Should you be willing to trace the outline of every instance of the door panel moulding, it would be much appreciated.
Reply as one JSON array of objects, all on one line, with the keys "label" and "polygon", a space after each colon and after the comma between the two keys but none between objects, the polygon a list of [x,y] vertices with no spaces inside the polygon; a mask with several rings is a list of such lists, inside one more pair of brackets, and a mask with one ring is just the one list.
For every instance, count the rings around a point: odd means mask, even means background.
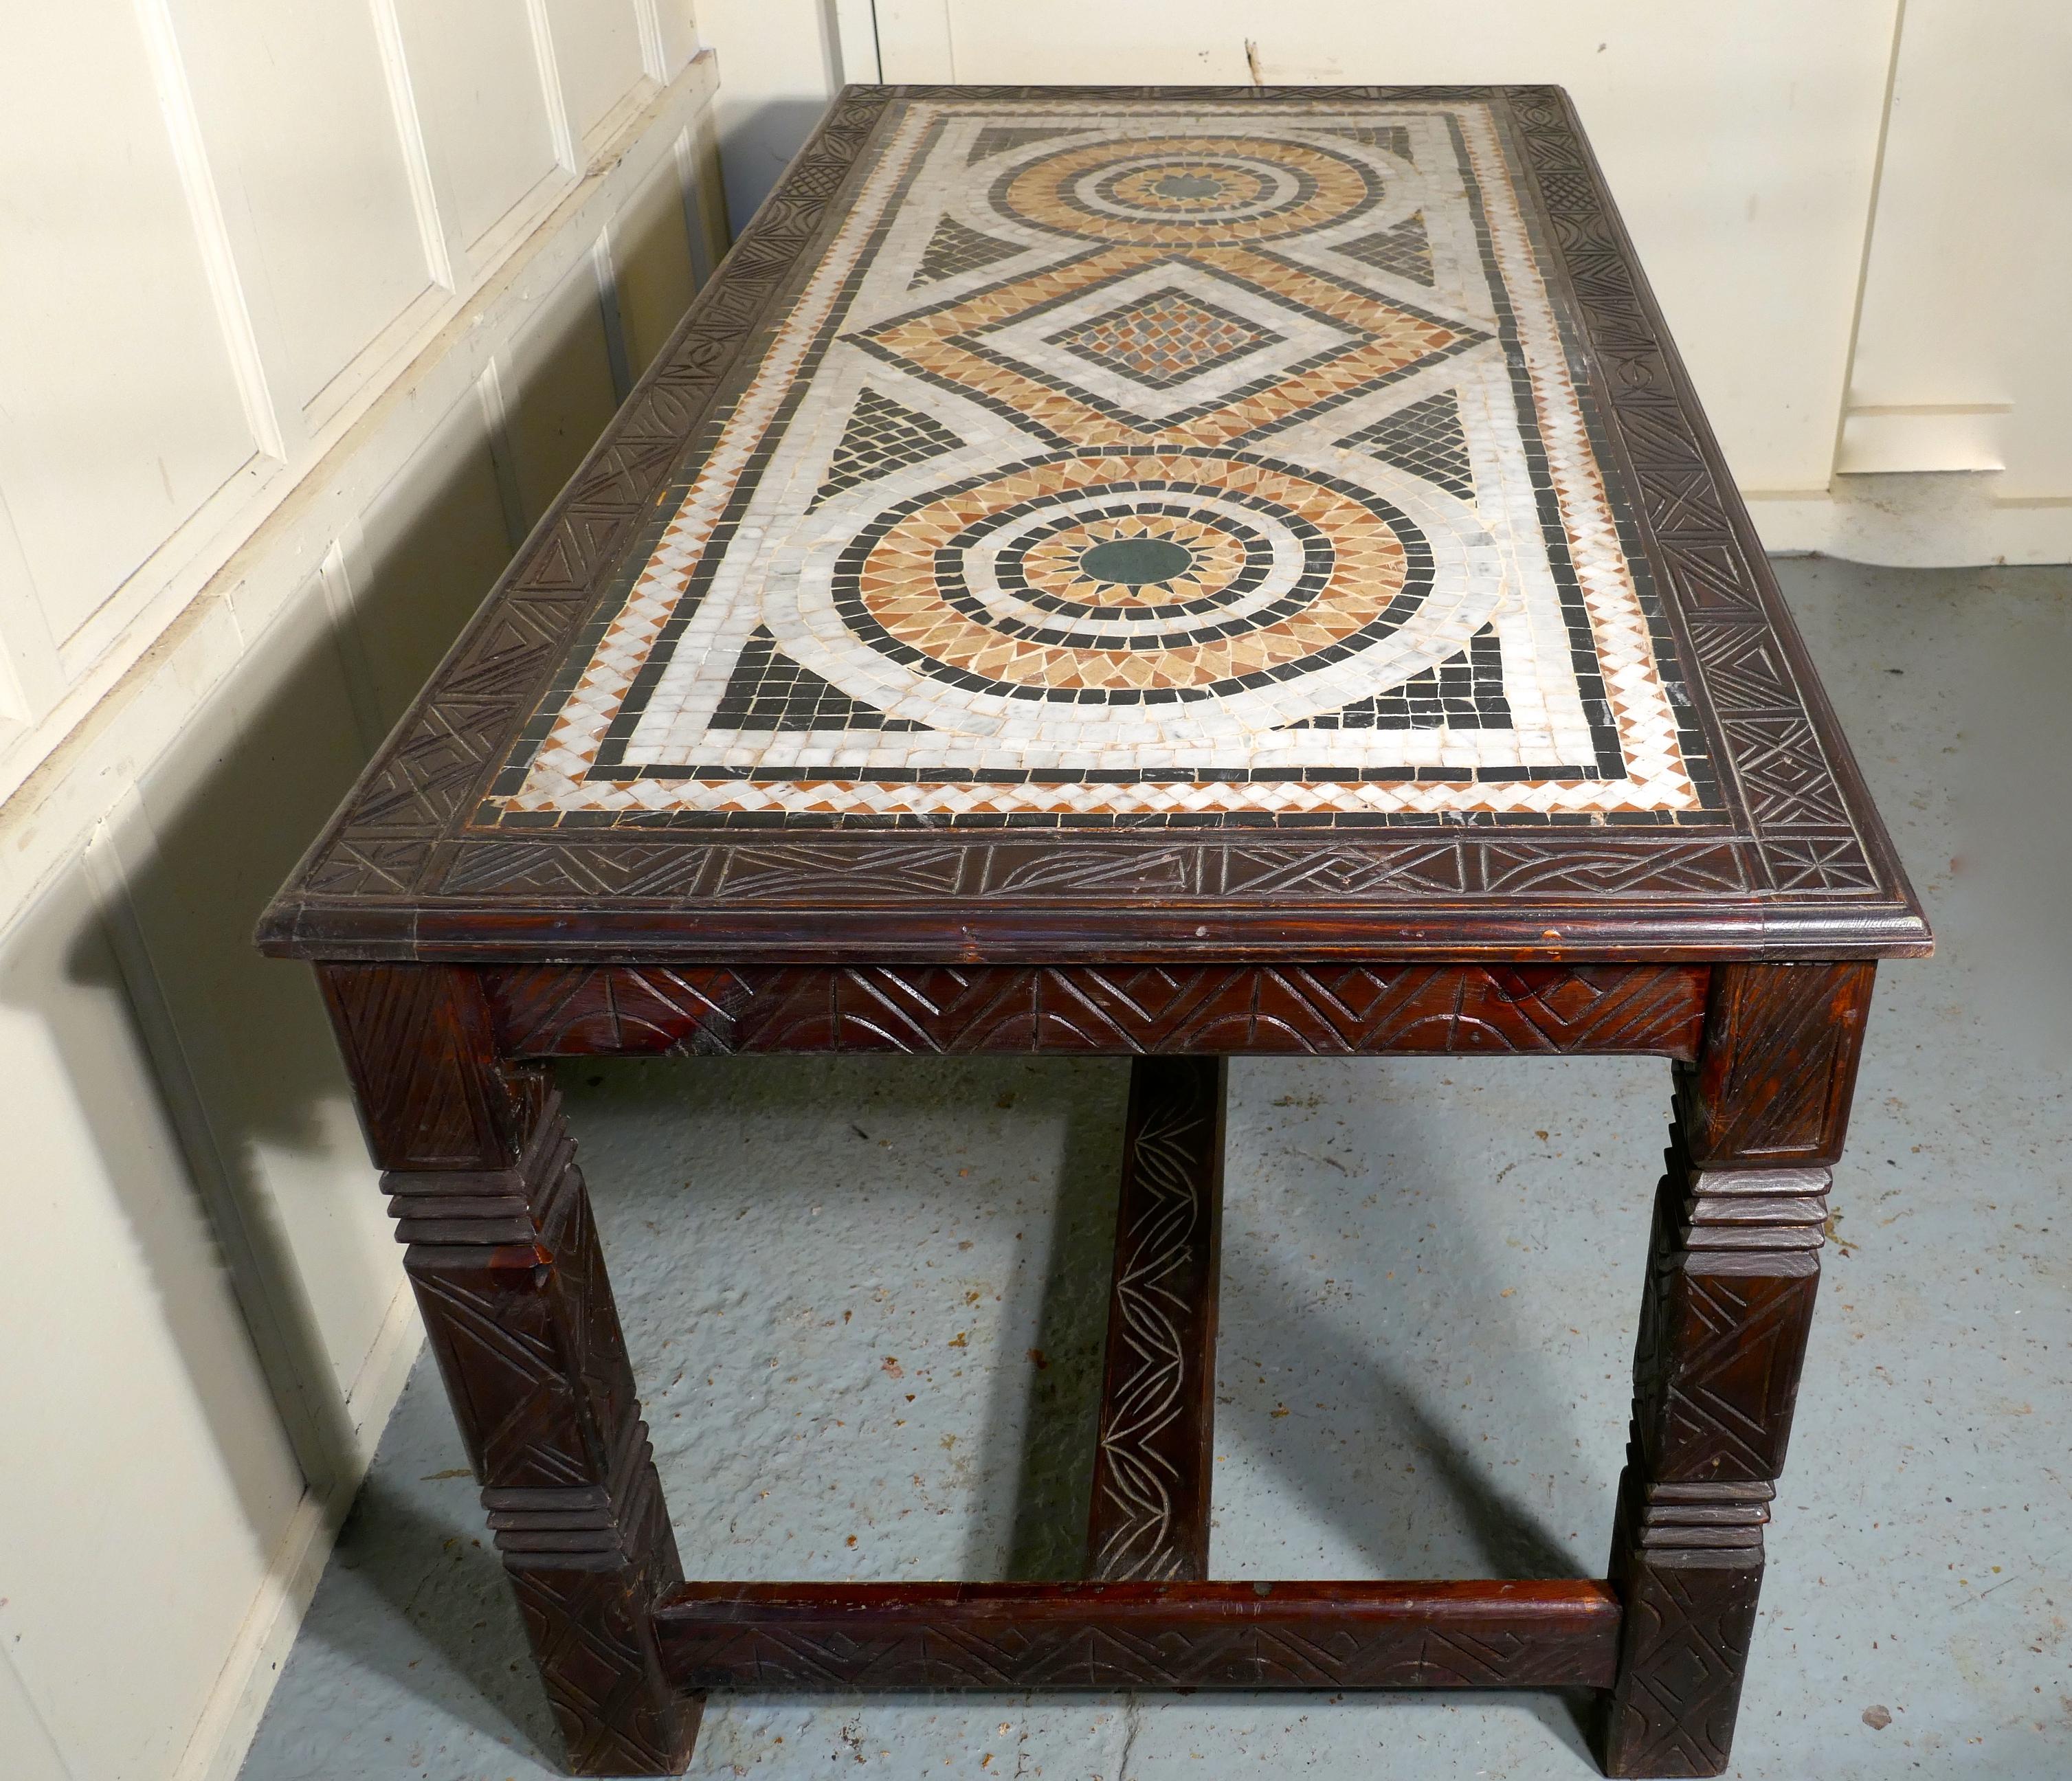
[{"label": "door panel moulding", "polygon": [[557,286],[579,261],[590,260],[600,234],[656,175],[679,180],[694,162],[677,151],[704,124],[717,84],[714,58],[704,51],[626,127],[617,142],[508,249],[465,301],[449,308],[414,351],[394,351],[399,370],[384,385],[362,390],[332,423],[337,436],[303,474],[278,462],[257,477],[248,466],[209,508],[167,540],[131,579],[156,578],[160,585],[133,618],[0,754],[0,831],[14,841],[0,869],[0,907],[10,907],[75,850],[117,790],[200,701],[278,607],[308,581],[335,540],[508,347],[540,291]]}]

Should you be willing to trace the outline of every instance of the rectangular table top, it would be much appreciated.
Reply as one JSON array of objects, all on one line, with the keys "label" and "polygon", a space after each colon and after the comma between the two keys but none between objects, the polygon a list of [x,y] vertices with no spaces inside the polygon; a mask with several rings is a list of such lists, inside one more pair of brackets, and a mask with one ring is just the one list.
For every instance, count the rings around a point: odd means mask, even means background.
[{"label": "rectangular table top", "polygon": [[1927,930],[1790,623],[1565,96],[1555,88],[848,88],[265,920],[268,950],[320,958],[1052,960],[1220,957],[1840,957],[1924,950]]}]

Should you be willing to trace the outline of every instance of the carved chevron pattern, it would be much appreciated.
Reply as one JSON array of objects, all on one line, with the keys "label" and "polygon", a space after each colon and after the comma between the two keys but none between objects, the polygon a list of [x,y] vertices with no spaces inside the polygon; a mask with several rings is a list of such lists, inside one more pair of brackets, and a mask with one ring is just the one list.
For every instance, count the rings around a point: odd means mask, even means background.
[{"label": "carved chevron pattern", "polygon": [[1125,1151],[1090,1521],[1088,1575],[1106,1580],[1198,1578],[1207,1576],[1223,1102],[1223,1067],[1213,1059],[1141,1060],[1133,1069],[1131,1119]]},{"label": "carved chevron pattern", "polygon": [[686,1767],[702,1708],[696,1696],[681,1696],[662,1677],[654,1654],[648,1586],[628,1589],[625,1573],[565,1568],[524,1567],[508,1571],[555,1717],[568,1747],[568,1767],[573,1774],[606,1776],[677,1775]]},{"label": "carved chevron pattern", "polygon": [[1713,1775],[1725,1768],[1756,1614],[1764,1560],[1762,1529],[1786,1452],[1814,1307],[1831,1175],[1827,1167],[1770,1167],[1780,1150],[1791,1159],[1837,1152],[1869,988],[1868,969],[1848,966],[1720,966],[1700,1061],[1680,1069],[1676,1114],[1657,1200],[1636,1360],[1634,1421],[1610,1569],[1625,1605],[1619,1675],[1607,1704],[1606,1768],[1614,1776]]},{"label": "carved chevron pattern", "polygon": [[[1359,1585],[1104,1585],[1098,1597],[1071,1586],[1014,1599],[985,1586],[694,1586],[679,1592],[656,1615],[668,1669],[684,1686],[783,1689],[1324,1689],[1601,1685],[1607,1680],[1618,1622],[1601,1585],[1546,1585],[1564,1598],[1557,1613],[1528,1602],[1448,1600],[1449,1589],[1490,1595],[1535,1586],[1430,1586],[1431,1598],[1405,1604],[1405,1611],[1371,1612]],[[1416,1586],[1378,1585],[1375,1598]],[[1145,1597],[1125,1592],[1161,1587],[1175,1593]]]},{"label": "carved chevron pattern", "polygon": [[722,379],[807,242],[888,101],[884,91],[852,89],[834,105],[783,183],[723,262],[678,333],[558,500],[545,535],[512,568],[391,744],[362,781],[336,843],[313,866],[306,884],[315,896],[378,895],[422,889],[436,839],[463,822],[484,774],[507,745],[617,556],[702,423]]},{"label": "carved chevron pattern", "polygon": [[[556,1098],[547,1098],[516,1165],[503,1171],[392,1170],[384,1177],[407,1250],[405,1262],[526,1624],[536,1662],[578,1775],[676,1774],[685,1765],[698,1720],[697,1703],[679,1701],[663,1674],[652,1623],[653,1602],[682,1578],[583,1182]],[[437,972],[391,971],[437,983]]]},{"label": "carved chevron pattern", "polygon": [[1579,1668],[1572,1640],[1515,1634],[1470,1639],[1435,1631],[1371,1635],[1338,1627],[1311,1638],[1246,1629],[1190,1633],[1186,1639],[1130,1638],[1100,1627],[1046,1627],[993,1644],[970,1634],[950,1638],[936,1631],[790,1627],[719,1631],[702,1640],[678,1639],[672,1669],[690,1688],[931,1689],[1110,1689],[1420,1688],[1575,1683]]},{"label": "carved chevron pattern", "polygon": [[1730,1159],[1741,1164],[1832,1163],[1840,1153],[1875,975],[1873,964],[1844,963],[1720,966],[1708,1014],[1703,1061],[1680,1075],[1682,1122],[1696,1159]]},{"label": "carved chevron pattern", "polygon": [[1696,1049],[1708,975],[1706,966],[1219,966],[923,968],[542,966],[483,971],[502,1048],[510,1056],[807,1051],[1240,1054],[1421,1053],[1627,1053],[1688,1057]]},{"label": "carved chevron pattern", "polygon": [[1636,1360],[1636,1433],[1652,1479],[1659,1481],[1769,1482],[1780,1471],[1815,1299],[1829,1181],[1826,1169],[1697,1172],[1678,1135],[1673,1138],[1657,1209],[1658,1231]]},{"label": "carved chevron pattern", "polygon": [[494,1046],[486,1008],[471,974],[451,966],[343,966],[321,967],[319,979],[339,1045],[356,1084],[362,1118],[377,1163],[407,1170],[495,1170],[514,1160],[536,1109],[541,1084],[536,1076],[483,1066]]},{"label": "carved chevron pattern", "polygon": [[1761,1526],[1768,1514],[1763,1502],[1717,1496],[1713,1500],[1638,1505],[1622,1496],[1620,1533],[1638,1557],[1615,1578],[1624,1602],[1620,1680],[1607,1705],[1606,1769],[1612,1776],[1715,1776],[1726,1769],[1758,1609],[1763,1564]]},{"label": "carved chevron pattern", "polygon": [[[1778,598],[1766,567],[1734,521],[1738,503],[1724,491],[1725,476],[1681,366],[1567,105],[1557,89],[1514,88],[1510,104],[1593,347],[1610,374],[1597,385],[1639,494],[1638,523],[1669,587],[1689,619],[1703,683],[1729,682],[1728,696],[1714,700],[1730,769],[1758,838],[1802,831],[1821,831],[1835,845],[1819,863],[1798,859],[1784,868],[1795,888],[1860,889],[1873,880],[1870,862],[1851,823],[1846,796],[1806,715],[1804,687],[1778,636],[1774,613]],[[1757,658],[1764,705],[1732,696]]]}]

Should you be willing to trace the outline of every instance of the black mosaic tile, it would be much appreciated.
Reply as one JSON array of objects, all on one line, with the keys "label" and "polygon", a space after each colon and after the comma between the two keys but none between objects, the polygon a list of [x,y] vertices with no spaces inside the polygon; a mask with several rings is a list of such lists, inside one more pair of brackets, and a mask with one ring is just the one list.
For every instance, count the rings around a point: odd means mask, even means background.
[{"label": "black mosaic tile", "polygon": [[962,441],[939,422],[866,387],[861,393],[831,461],[827,476],[817,488],[808,511],[833,495],[850,488],[878,479],[905,466],[929,461],[960,449]]},{"label": "black mosaic tile", "polygon": [[919,288],[1013,258],[1026,252],[1021,245],[983,235],[951,216],[940,220],[923,256],[910,288]]},{"label": "black mosaic tile", "polygon": [[1054,129],[1005,126],[989,126],[978,132],[968,155],[967,164],[975,163],[993,155],[1042,142],[1059,138],[1071,133]]},{"label": "black mosaic tile", "polygon": [[1455,392],[1445,391],[1407,406],[1342,441],[1342,444],[1360,448],[1466,500],[1474,500],[1476,487]]},{"label": "black mosaic tile", "polygon": [[782,652],[767,629],[758,627],[740,653],[736,667],[711,720],[711,728],[723,731],[922,731],[927,724],[894,717],[849,696]]},{"label": "black mosaic tile", "polygon": [[1342,127],[1329,133],[1367,147],[1380,150],[1406,161],[1414,161],[1409,129],[1401,125]]},{"label": "black mosaic tile", "polygon": [[[1341,708],[1338,711],[1284,726],[1286,729],[1511,729],[1512,715],[1504,693],[1500,645],[1493,627],[1486,626],[1471,639],[1469,648],[1413,676],[1393,689]],[[1485,774],[1537,777],[1543,769],[1485,769]]]},{"label": "black mosaic tile", "polygon": [[1428,286],[1433,285],[1435,275],[1429,241],[1422,211],[1391,228],[1338,244],[1334,250],[1379,269]]}]

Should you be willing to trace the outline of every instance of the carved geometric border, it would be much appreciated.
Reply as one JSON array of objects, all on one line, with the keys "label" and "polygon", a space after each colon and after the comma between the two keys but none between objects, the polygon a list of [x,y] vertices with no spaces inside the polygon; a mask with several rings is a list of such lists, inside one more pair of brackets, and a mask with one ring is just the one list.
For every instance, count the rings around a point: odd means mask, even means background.
[{"label": "carved geometric border", "polygon": [[1038,967],[519,966],[480,973],[501,1053],[511,1057],[810,1053],[1151,1056],[1321,1055],[1696,1055],[1710,973],[1704,966],[1243,966]]},{"label": "carved geometric border", "polygon": [[[1353,944],[1369,955],[1404,948],[1518,951],[1560,910],[1605,947],[1736,956],[1874,955],[1925,950],[1927,929],[1808,665],[1565,96],[1556,88],[1186,89],[1205,99],[1482,99],[1498,108],[1515,160],[1540,198],[1544,268],[1573,322],[1606,453],[1638,494],[1634,525],[1663,597],[1661,618],[1703,671],[1692,690],[1717,753],[1735,831],[1696,838],[1647,824],[1534,831],[1472,823],[1371,836],[1289,829],[1146,835],[868,833],[717,839],[639,827],[471,834],[467,820],[493,768],[558,666],[589,641],[580,630],[627,554],[666,517],[656,499],[700,453],[707,421],[733,394],[745,343],[807,267],[887,108],[908,99],[971,97],[971,88],[846,88],[557,505],[269,912],[260,931],[268,950],[328,958],[523,954],[583,917],[619,946],[696,944],[714,957],[766,955],[800,911],[851,919],[822,929],[827,947],[864,957],[881,936],[907,954],[994,956],[1137,942],[1149,957],[1212,937],[1281,957]],[[1083,917],[1084,934],[1029,933],[1059,910]],[[1072,96],[1074,88],[993,89],[1001,99]],[[907,915],[913,931],[893,939],[884,912]],[[1094,89],[1111,102],[1161,89]]]}]

